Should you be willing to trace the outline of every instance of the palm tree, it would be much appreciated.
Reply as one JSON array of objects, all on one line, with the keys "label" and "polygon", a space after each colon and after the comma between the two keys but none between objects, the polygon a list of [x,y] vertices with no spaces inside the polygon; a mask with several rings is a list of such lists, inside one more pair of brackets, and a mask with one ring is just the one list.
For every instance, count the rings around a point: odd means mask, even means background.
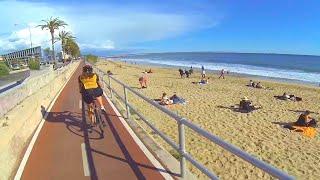
[{"label": "palm tree", "polygon": [[72,36],[71,32],[67,32],[63,30],[59,32],[59,38],[57,39],[61,40],[61,45],[63,57],[63,60],[65,60],[66,46],[66,44],[68,40],[72,40],[76,38],[73,36]]},{"label": "palm tree", "polygon": [[63,21],[57,18],[54,18],[50,17],[52,18],[45,20],[43,20],[41,21],[45,23],[41,25],[38,25],[39,28],[40,26],[42,30],[45,29],[50,31],[51,35],[52,51],[52,55],[55,65],[56,63],[54,49],[55,38],[54,35],[55,30],[57,30],[61,27],[65,27],[67,24]]},{"label": "palm tree", "polygon": [[80,49],[77,43],[74,39],[67,39],[65,46],[66,50],[68,53],[69,54],[73,57],[76,57],[80,55]]}]

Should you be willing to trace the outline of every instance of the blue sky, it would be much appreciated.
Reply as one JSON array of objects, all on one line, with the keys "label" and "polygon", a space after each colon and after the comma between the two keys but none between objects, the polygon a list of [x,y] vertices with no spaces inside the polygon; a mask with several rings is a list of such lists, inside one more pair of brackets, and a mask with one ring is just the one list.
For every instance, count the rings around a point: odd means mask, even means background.
[{"label": "blue sky", "polygon": [[[72,0],[64,1],[60,0],[44,1],[14,1],[1,0],[0,5],[0,20],[2,24],[0,30],[0,54],[17,49],[25,48],[30,46],[28,26],[31,28],[32,40],[34,45],[41,45],[49,48],[50,33],[35,27],[41,20],[51,17],[58,17],[66,21],[70,25],[65,29],[74,33],[82,50],[86,52],[92,51],[105,52],[156,52],[179,51],[213,51],[246,52],[282,53],[297,54],[309,54],[320,55],[320,1],[314,0],[228,0],[223,1],[215,0],[163,0],[159,1],[135,0],[105,0],[77,1]],[[55,45],[59,48],[59,42]]]}]

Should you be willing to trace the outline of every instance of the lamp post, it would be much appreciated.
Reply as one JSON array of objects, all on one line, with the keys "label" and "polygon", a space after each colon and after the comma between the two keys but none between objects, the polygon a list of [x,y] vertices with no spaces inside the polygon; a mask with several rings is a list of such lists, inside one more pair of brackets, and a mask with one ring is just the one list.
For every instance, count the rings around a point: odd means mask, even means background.
[{"label": "lamp post", "polygon": [[[30,42],[30,49],[34,48],[33,47],[32,42],[32,37],[30,25],[26,24],[27,23],[23,23],[21,24],[14,24],[14,26],[22,25],[26,25],[28,27]],[[31,52],[31,58],[34,58],[34,55],[32,49]],[[28,61],[27,58],[26,60],[25,58],[24,60],[27,65]]]}]

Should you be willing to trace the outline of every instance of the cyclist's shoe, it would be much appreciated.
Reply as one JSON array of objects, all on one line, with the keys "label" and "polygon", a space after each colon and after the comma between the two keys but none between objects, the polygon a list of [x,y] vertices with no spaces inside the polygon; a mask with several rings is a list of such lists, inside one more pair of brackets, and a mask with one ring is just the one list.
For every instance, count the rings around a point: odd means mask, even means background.
[{"label": "cyclist's shoe", "polygon": [[102,121],[103,128],[104,127],[106,127],[107,126],[105,121]]},{"label": "cyclist's shoe", "polygon": [[88,128],[88,132],[91,133],[92,133],[92,129],[91,124]]},{"label": "cyclist's shoe", "polygon": [[106,112],[105,108],[102,106],[101,109],[102,111]]}]

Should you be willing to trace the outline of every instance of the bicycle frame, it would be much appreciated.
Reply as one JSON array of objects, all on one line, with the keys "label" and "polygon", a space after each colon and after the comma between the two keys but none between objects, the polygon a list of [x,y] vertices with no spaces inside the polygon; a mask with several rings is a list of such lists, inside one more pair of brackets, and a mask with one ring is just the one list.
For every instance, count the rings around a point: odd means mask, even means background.
[{"label": "bicycle frame", "polygon": [[95,114],[93,114],[95,118],[96,122],[99,126],[100,129],[103,133],[103,127],[105,126],[103,121],[101,117],[101,110],[96,99],[97,98],[94,98],[93,105],[93,113]]}]

